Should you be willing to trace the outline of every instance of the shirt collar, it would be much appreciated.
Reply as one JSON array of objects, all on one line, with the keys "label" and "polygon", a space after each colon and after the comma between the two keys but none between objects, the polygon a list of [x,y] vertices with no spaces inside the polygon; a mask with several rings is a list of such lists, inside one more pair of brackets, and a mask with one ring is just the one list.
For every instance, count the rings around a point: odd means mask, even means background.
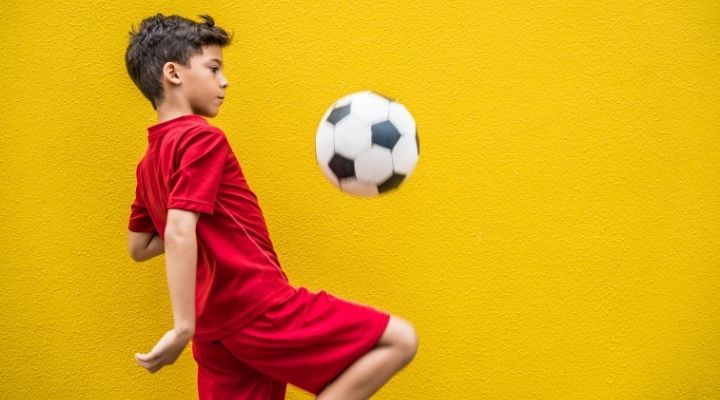
[{"label": "shirt collar", "polygon": [[202,122],[207,124],[207,120],[201,116],[196,114],[186,114],[163,122],[152,125],[147,128],[148,134],[148,140],[151,140],[162,135],[170,130],[177,125],[192,121]]}]

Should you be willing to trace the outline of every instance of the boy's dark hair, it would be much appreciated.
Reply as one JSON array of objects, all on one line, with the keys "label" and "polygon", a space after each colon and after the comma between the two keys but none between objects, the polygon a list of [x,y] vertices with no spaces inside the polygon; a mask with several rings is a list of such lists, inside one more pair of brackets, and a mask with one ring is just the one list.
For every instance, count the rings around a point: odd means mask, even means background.
[{"label": "boy's dark hair", "polygon": [[202,53],[202,47],[208,45],[219,45],[223,47],[229,45],[232,40],[232,35],[228,36],[225,30],[215,25],[213,18],[208,15],[199,15],[205,21],[199,23],[183,17],[175,15],[165,16],[159,13],[143,20],[136,32],[133,25],[129,34],[130,38],[125,57],[127,71],[133,81],[143,94],[152,103],[153,109],[157,110],[157,103],[162,102],[164,98],[162,82],[162,70],[165,63],[170,61],[178,63],[186,67],[190,67],[189,61],[192,56]]}]

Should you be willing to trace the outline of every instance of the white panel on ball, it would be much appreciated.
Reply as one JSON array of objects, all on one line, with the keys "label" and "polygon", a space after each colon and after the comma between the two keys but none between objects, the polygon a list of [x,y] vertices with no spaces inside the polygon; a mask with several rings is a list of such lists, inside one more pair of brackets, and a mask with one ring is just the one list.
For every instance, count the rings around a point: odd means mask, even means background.
[{"label": "white panel on ball", "polygon": [[355,160],[355,172],[356,176],[359,180],[379,184],[388,179],[393,174],[393,160],[389,150],[380,146],[373,145],[372,148],[361,153]]},{"label": "white panel on ball", "polygon": [[316,155],[317,159],[320,164],[328,164],[334,153],[333,149],[334,147],[334,126],[327,121],[323,120],[318,128],[316,139]]},{"label": "white panel on ball", "polygon": [[415,140],[415,136],[403,135],[398,141],[392,151],[395,172],[408,176],[409,176],[415,167],[418,159],[417,145]]},{"label": "white panel on ball", "polygon": [[335,175],[329,167],[328,164],[334,154],[333,147],[334,149],[334,126],[324,119],[320,123],[316,137],[316,157],[323,173],[327,179],[331,181],[334,185],[339,187],[339,183]]},{"label": "white panel on ball", "polygon": [[389,101],[386,99],[372,92],[362,92],[351,98],[351,116],[362,120],[369,124],[372,124],[384,121],[388,119]]},{"label": "white panel on ball", "polygon": [[335,126],[335,139],[334,148],[335,152],[342,155],[347,158],[354,159],[360,153],[365,150],[370,148],[371,144],[371,127],[366,122],[353,118],[352,113],[338,122]]},{"label": "white panel on ball", "polygon": [[389,106],[389,119],[402,135],[414,135],[416,132],[416,125],[414,119],[404,105],[393,101]]}]

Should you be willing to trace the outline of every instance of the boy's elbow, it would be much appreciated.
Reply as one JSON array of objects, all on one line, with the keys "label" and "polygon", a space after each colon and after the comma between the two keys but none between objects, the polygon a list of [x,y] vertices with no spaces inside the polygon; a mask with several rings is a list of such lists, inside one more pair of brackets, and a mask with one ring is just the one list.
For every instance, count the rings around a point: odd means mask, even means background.
[{"label": "boy's elbow", "polygon": [[130,248],[129,253],[130,257],[136,262],[140,262],[145,261],[145,259],[137,250],[131,249]]},{"label": "boy's elbow", "polygon": [[138,257],[136,249],[130,244],[128,244],[128,246],[127,250],[129,255],[132,260],[137,262],[138,261]]},{"label": "boy's elbow", "polygon": [[196,240],[196,234],[195,230],[189,227],[177,228],[174,229],[166,229],[165,234],[165,240],[166,245],[169,243],[178,243],[182,244],[190,240]]},{"label": "boy's elbow", "polygon": [[128,231],[128,240],[127,249],[130,256],[133,260],[138,262],[143,261],[148,258],[145,255],[148,244],[152,238],[153,234],[149,232],[140,232]]}]

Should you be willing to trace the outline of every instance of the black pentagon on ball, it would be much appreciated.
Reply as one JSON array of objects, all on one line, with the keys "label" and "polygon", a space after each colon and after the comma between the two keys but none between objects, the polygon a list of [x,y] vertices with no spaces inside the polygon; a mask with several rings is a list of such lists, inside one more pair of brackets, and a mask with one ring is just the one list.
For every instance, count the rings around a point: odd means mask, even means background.
[{"label": "black pentagon on ball", "polygon": [[396,143],[400,139],[401,135],[395,127],[390,121],[383,121],[383,122],[372,125],[371,129],[372,133],[372,143],[386,148],[392,150]]},{"label": "black pentagon on ball", "polygon": [[402,183],[405,178],[405,175],[399,174],[394,173],[393,175],[384,182],[378,186],[378,192],[381,193],[387,192],[395,189]]},{"label": "black pentagon on ball", "polygon": [[328,163],[329,168],[331,169],[338,179],[353,177],[355,176],[354,161],[336,153]]},{"label": "black pentagon on ball", "polygon": [[327,121],[333,124],[335,124],[341,120],[345,117],[350,114],[351,109],[351,105],[348,104],[343,106],[333,109],[327,118]]}]

